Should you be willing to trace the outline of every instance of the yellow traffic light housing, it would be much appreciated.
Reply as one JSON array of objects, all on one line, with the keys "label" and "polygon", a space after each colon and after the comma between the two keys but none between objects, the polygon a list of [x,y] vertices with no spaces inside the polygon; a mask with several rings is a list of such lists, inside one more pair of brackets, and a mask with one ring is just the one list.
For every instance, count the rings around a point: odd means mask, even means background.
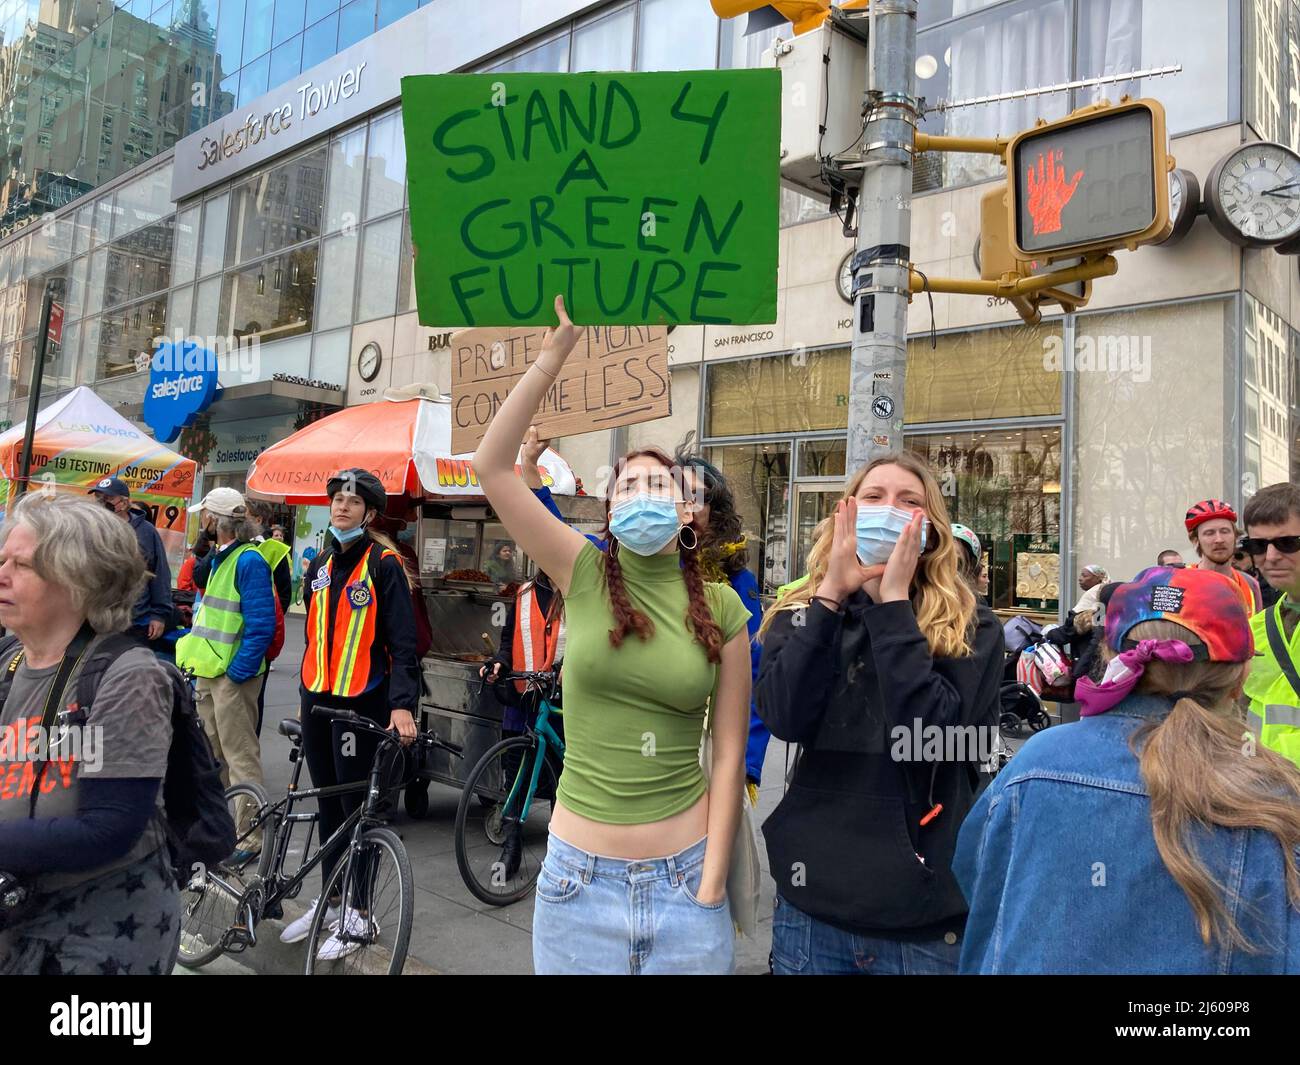
[{"label": "yellow traffic light housing", "polygon": [[[768,8],[774,9],[784,20],[792,23],[796,36],[817,28],[829,17],[832,5],[830,0],[710,0],[713,11],[718,17],[726,19]],[[867,7],[869,0],[845,0],[839,7],[845,10],[861,9]]]},{"label": "yellow traffic light housing", "polygon": [[1132,248],[1164,239],[1173,228],[1169,213],[1169,177],[1174,162],[1168,154],[1164,108],[1153,98],[1111,104],[1107,100],[1076,111],[1063,119],[1042,124],[1013,136],[1006,146],[1007,182],[1007,234],[1012,255],[1018,260],[1047,262],[1123,247]]}]

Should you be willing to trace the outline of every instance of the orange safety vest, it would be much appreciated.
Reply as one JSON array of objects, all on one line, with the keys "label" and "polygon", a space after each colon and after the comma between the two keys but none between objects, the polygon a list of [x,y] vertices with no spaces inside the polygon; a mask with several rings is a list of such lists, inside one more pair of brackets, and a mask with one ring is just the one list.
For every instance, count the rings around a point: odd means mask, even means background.
[{"label": "orange safety vest", "polygon": [[[301,680],[307,690],[314,692],[329,692],[335,696],[354,697],[366,691],[371,680],[372,652],[378,613],[374,586],[369,567],[374,548],[365,551],[349,577],[343,593],[339,598],[331,642],[329,638],[329,601],[334,555],[330,555],[319,570],[310,590],[307,625],[307,641],[301,671]],[[386,548],[379,551],[379,558],[398,557],[396,552]]]},{"label": "orange safety vest", "polygon": [[[1247,574],[1241,572],[1234,567],[1231,571],[1230,578],[1236,586],[1237,591],[1246,608],[1247,615],[1250,616],[1262,609],[1262,597],[1257,597],[1258,584]],[[1199,562],[1187,567],[1193,569],[1202,568]]]},{"label": "orange safety vest", "polygon": [[[518,672],[547,671],[553,663],[561,631],[562,623],[557,611],[542,611],[534,590],[534,582],[529,582],[516,593],[516,615],[513,642],[513,669]],[[526,689],[526,682],[515,680],[515,687],[522,694]],[[553,597],[552,606],[557,601]]]}]

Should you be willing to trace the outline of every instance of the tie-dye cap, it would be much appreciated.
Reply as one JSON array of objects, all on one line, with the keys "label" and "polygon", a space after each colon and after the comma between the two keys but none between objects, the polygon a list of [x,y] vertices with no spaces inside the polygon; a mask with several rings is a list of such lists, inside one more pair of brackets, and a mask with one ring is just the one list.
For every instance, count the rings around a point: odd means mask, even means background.
[{"label": "tie-dye cap", "polygon": [[1133,581],[1118,585],[1106,605],[1105,636],[1110,647],[1118,653],[1136,645],[1136,641],[1124,642],[1130,630],[1144,621],[1166,620],[1189,629],[1203,640],[1204,647],[1192,646],[1197,658],[1223,662],[1246,662],[1254,656],[1254,641],[1247,614],[1236,586],[1229,578],[1209,570],[1152,566],[1138,574]]}]

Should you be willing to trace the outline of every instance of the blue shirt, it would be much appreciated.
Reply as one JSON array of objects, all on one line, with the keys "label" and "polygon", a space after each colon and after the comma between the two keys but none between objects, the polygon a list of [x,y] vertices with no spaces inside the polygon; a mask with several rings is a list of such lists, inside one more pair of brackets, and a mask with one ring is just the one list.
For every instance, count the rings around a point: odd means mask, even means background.
[{"label": "blue shirt", "polygon": [[1047,730],[1032,737],[980,797],[962,826],[952,868],[970,905],[960,964],[962,973],[1130,973],[1189,974],[1300,973],[1300,913],[1287,900],[1281,848],[1273,835],[1256,829],[1192,829],[1191,838],[1212,877],[1237,891],[1225,904],[1246,938],[1265,949],[1254,955],[1218,942],[1203,944],[1188,897],[1167,870],[1156,848],[1147,791],[1128,740],[1145,721],[1167,713],[1173,704],[1166,698],[1133,694],[1105,714]]}]

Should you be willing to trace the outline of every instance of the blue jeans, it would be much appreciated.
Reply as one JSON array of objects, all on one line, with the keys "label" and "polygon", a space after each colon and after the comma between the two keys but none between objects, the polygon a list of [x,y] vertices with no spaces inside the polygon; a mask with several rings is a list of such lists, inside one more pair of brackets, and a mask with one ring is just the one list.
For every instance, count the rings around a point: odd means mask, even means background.
[{"label": "blue jeans", "polygon": [[709,907],[697,901],[706,843],[704,839],[672,856],[637,861],[590,854],[551,835],[537,883],[532,937],[535,972],[540,975],[567,974],[609,975],[700,974],[731,974],[734,964],[734,931],[727,899]]},{"label": "blue jeans", "polygon": [[856,974],[897,975],[944,975],[957,973],[961,947],[961,936],[951,935],[952,943],[944,939],[908,941],[862,935],[842,930],[803,913],[777,894],[775,906],[772,947],[772,972],[777,975],[833,975]]}]

